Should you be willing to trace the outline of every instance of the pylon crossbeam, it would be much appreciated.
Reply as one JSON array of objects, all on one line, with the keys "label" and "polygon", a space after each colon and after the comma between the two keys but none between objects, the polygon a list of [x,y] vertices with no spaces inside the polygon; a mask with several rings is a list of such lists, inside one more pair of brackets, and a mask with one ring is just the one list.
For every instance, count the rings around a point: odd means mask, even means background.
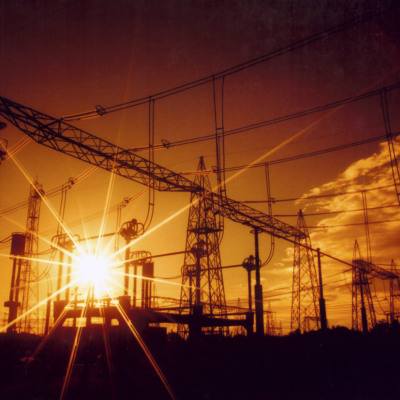
[{"label": "pylon crossbeam", "polygon": [[158,165],[153,162],[142,157],[129,150],[124,149],[77,128],[59,119],[54,118],[0,96],[0,114],[7,120],[27,135],[40,144],[124,177],[136,182],[161,191],[181,191],[195,193],[199,196],[207,194],[207,201],[214,205],[214,211],[233,221],[252,227],[279,238],[288,239],[303,235],[296,228],[250,207],[246,205],[215,193],[208,193],[209,189],[187,179],[183,176]]}]

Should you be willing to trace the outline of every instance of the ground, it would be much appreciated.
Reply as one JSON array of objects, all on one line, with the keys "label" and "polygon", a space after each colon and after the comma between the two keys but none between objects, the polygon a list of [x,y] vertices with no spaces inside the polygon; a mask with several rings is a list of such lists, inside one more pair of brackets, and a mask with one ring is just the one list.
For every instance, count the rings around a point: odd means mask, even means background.
[{"label": "ground", "polygon": [[[178,400],[228,399],[270,399],[275,400],[292,399],[347,399],[351,400],[398,399],[398,386],[400,346],[400,329],[383,325],[367,334],[351,331],[345,328],[335,328],[326,332],[315,332],[278,337],[249,338],[238,336],[232,338],[220,337],[205,337],[197,341],[185,341],[174,335],[163,337],[147,335],[147,343]],[[115,332],[109,332],[112,379],[110,375],[101,334],[100,330],[89,333],[84,331],[64,399],[168,399],[170,396],[142,351],[131,336]],[[34,350],[42,339],[32,335],[2,335],[0,339],[2,371],[1,378],[1,399],[47,400],[60,398],[72,342],[70,333],[48,340],[38,353],[32,358]]]}]

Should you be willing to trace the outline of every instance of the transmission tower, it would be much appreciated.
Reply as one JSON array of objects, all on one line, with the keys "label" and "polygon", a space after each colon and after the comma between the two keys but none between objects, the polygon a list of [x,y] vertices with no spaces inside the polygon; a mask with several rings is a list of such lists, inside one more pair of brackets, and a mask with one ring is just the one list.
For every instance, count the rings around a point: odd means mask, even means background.
[{"label": "transmission tower", "polygon": [[320,328],[320,313],[318,301],[319,296],[318,287],[318,282],[311,242],[302,211],[300,209],[297,225],[297,229],[304,234],[295,238],[292,290],[291,321],[291,331],[299,330],[301,332],[312,330]]},{"label": "transmission tower", "polygon": [[[246,333],[245,328],[242,326],[236,326],[233,330],[233,332],[232,332],[234,336],[237,335],[245,335]],[[243,313],[243,309],[240,298],[238,298],[237,301],[236,306],[236,310],[235,310],[237,314]]]},{"label": "transmission tower", "polygon": [[[205,195],[193,191],[191,195],[186,242],[184,264],[182,270],[182,286],[180,300],[180,307],[186,309],[192,314],[195,309],[201,309],[202,315],[213,316],[226,316],[226,305],[219,246],[219,241],[221,230],[216,220],[217,211],[214,204],[210,198],[211,186],[207,175],[201,172],[206,170],[203,157],[199,157],[198,172],[195,178],[195,183],[205,189]],[[228,327],[207,328],[207,332],[228,333]],[[181,325],[178,332],[186,336],[185,327]]]},{"label": "transmission tower", "polygon": [[279,328],[277,328],[277,336],[281,336],[283,335],[282,322],[281,320],[279,323]]},{"label": "transmission tower", "polygon": [[[392,325],[395,320],[398,320],[400,313],[400,280],[398,277],[390,279],[390,301],[389,320]],[[396,265],[392,259],[391,266],[391,272],[399,277]]]},{"label": "transmission tower", "polygon": [[376,318],[370,288],[370,282],[372,278],[369,273],[368,269],[362,268],[360,267],[362,258],[358,243],[356,240],[355,242],[352,265],[353,265],[352,272],[352,329],[358,331],[362,329],[363,332],[368,332],[368,330],[376,325]]},{"label": "transmission tower", "polygon": [[[43,192],[42,187],[39,183],[35,182],[30,188],[27,219],[26,224],[25,257],[21,263],[20,282],[22,297],[20,312],[21,316],[38,303],[39,298],[38,265],[37,261],[31,260],[38,257],[38,237],[41,197],[39,193]],[[29,333],[39,333],[39,308],[29,313],[19,321],[19,331]]]},{"label": "transmission tower", "polygon": [[268,304],[268,308],[265,312],[266,314],[265,333],[267,335],[274,336],[277,334],[275,314],[272,310],[271,307],[270,303]]}]

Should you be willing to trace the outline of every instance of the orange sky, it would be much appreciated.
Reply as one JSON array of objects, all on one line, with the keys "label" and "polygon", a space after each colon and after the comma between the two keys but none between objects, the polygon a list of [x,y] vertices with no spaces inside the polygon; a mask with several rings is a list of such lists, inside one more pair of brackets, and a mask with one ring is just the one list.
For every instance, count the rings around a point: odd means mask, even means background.
[{"label": "orange sky", "polygon": [[[166,1],[111,2],[98,1],[55,1],[11,3],[2,5],[0,24],[0,95],[58,118],[93,109],[95,105],[108,106],[149,95],[220,71],[303,38],[354,17],[378,2],[354,1],[314,1],[302,7],[284,1],[275,6],[260,0],[254,2]],[[228,130],[321,105],[399,82],[399,35],[396,13],[390,13],[293,52],[226,78],[224,98],[224,124]],[[226,140],[226,166],[232,167],[251,163],[303,129],[305,133],[269,156],[265,162],[361,140],[385,134],[379,98],[373,97],[341,108],[327,117],[318,114],[230,136]],[[369,189],[392,184],[386,146],[375,143],[290,162],[270,166],[272,196],[278,200],[310,195]],[[214,133],[212,85],[205,86],[157,101],[155,105],[155,144],[166,138],[170,142]],[[96,235],[99,229],[110,177],[106,172],[96,171],[69,191],[65,222],[75,235]],[[359,212],[305,217],[309,226],[330,226],[325,229],[310,229],[313,246],[342,259],[351,262],[354,240],[358,239],[365,257],[364,226],[332,227],[363,222],[363,214]],[[148,107],[142,106],[90,120],[73,122],[79,127],[127,149],[148,145]],[[33,179],[38,179],[47,192],[84,172],[89,166],[34,143],[30,143],[15,155]],[[286,331],[290,323],[292,245],[278,239],[274,259],[261,271],[265,296]],[[351,325],[351,306],[348,286],[338,286],[350,282],[351,274],[339,274],[347,267],[323,261],[329,323]],[[216,166],[214,142],[210,141],[155,152],[155,162],[177,172],[194,171],[202,154],[208,167]],[[141,241],[137,247],[158,254],[184,250],[187,213],[183,213]],[[362,196],[358,195],[304,201],[276,202],[272,209],[276,215],[295,215],[301,207],[305,214],[360,209]],[[0,165],[0,211],[28,199],[29,183],[12,162],[8,159]],[[228,221],[221,249],[223,265],[239,264],[253,252],[253,239],[247,228]],[[371,224],[372,258],[375,263],[388,264],[397,257],[398,222]],[[230,181],[227,188],[229,197],[239,200],[266,200],[265,171],[255,167]],[[152,228],[188,204],[190,194],[157,193]],[[246,273],[242,268],[223,271],[228,304],[246,303]],[[0,306],[7,299],[12,264],[8,257],[9,243],[0,244],[1,266]],[[141,191],[143,187],[117,177],[112,188],[111,207]],[[2,219],[0,240],[24,228],[27,213],[25,208]],[[171,277],[180,274],[183,255],[156,260],[156,276]],[[147,193],[123,209],[122,220],[144,220],[147,210]],[[393,189],[367,192],[368,207],[397,204]],[[49,239],[56,233],[56,220],[43,204],[40,225],[40,234]],[[399,131],[398,109],[400,92],[396,90],[388,94],[393,133]],[[371,210],[369,219],[376,222],[399,218],[397,207]],[[11,147],[24,136],[16,128],[10,126],[0,134]],[[157,283],[156,295],[179,297],[179,288]],[[107,220],[106,232],[115,231],[116,216],[115,207]],[[261,257],[265,259],[269,251],[269,237],[263,234]],[[297,224],[295,217],[277,217],[293,225]],[[60,197],[56,196],[49,200],[58,211]],[[266,212],[266,204],[253,205]],[[40,252],[49,248],[42,240]]]}]

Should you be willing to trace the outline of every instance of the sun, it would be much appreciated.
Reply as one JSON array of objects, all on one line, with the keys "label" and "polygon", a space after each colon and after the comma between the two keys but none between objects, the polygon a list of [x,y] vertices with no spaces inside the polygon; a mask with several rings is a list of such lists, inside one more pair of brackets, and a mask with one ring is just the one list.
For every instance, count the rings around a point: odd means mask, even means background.
[{"label": "sun", "polygon": [[98,291],[105,288],[106,281],[108,276],[109,266],[105,260],[99,257],[94,256],[85,254],[78,259],[76,265],[78,272],[79,277],[82,283],[94,287],[96,291]]}]

